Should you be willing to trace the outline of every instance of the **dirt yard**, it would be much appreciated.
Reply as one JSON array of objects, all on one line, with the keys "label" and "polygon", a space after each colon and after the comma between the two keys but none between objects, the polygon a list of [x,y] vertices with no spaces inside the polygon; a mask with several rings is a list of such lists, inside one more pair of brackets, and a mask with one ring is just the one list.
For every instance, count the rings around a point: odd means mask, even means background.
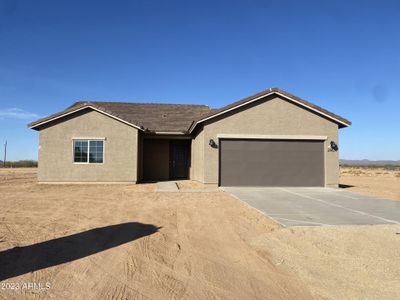
[{"label": "dirt yard", "polygon": [[388,199],[400,201],[400,167],[391,169],[385,168],[350,167],[341,167],[340,174],[340,183],[347,186],[349,191]]},{"label": "dirt yard", "polygon": [[311,294],[296,276],[273,264],[268,251],[257,251],[250,246],[250,241],[261,234],[275,230],[278,226],[225,193],[156,193],[154,184],[126,185],[37,185],[35,170],[0,170],[1,215],[0,220],[0,276],[2,284],[32,282],[49,283],[51,288],[40,290],[0,290],[0,299],[21,299],[21,294],[29,298],[84,299],[181,299],[266,299],[310,298]]},{"label": "dirt yard", "polygon": [[126,185],[37,185],[36,170],[0,170],[0,299],[43,299],[47,298],[66,299],[297,299],[343,299],[348,298],[389,299],[400,298],[400,233],[400,225],[310,227],[282,228],[224,192],[192,193],[156,193],[154,184]]}]

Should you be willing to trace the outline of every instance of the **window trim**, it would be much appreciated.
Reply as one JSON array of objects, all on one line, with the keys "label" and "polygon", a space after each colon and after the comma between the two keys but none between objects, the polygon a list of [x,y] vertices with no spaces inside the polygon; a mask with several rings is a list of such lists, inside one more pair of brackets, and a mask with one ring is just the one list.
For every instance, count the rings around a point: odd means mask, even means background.
[{"label": "window trim", "polygon": [[[105,144],[106,138],[104,137],[98,137],[100,138],[93,137],[87,138],[89,137],[76,137],[72,138],[72,163],[78,165],[100,165],[105,163]],[[103,143],[103,159],[101,163],[99,163],[89,162],[90,145],[90,141],[102,141]],[[85,162],[75,162],[75,141],[79,141],[80,140],[87,141],[88,145],[88,150],[87,161]]]}]

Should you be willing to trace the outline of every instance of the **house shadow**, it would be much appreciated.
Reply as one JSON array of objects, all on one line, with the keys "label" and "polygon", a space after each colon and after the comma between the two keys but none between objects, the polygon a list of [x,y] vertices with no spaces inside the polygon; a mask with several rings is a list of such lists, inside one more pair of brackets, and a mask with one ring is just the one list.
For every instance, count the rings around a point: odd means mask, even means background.
[{"label": "house shadow", "polygon": [[354,185],[340,184],[339,183],[339,188],[345,189],[347,188],[356,187]]},{"label": "house shadow", "polygon": [[46,268],[73,261],[138,239],[155,233],[161,228],[150,224],[145,224],[134,222],[130,222],[97,228],[71,235],[31,245],[20,247],[15,247],[11,249],[0,252],[0,281],[13,277]]}]

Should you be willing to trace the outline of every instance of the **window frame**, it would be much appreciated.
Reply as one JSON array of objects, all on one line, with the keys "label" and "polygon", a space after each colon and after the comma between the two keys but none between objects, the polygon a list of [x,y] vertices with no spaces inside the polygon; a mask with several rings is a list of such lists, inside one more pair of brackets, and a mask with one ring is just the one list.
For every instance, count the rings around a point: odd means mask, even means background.
[{"label": "window frame", "polygon": [[[102,137],[98,138],[99,137],[93,138],[82,137],[78,137],[76,138],[72,138],[72,163],[77,165],[81,164],[86,165],[90,164],[95,165],[100,165],[105,163],[105,144],[106,138]],[[90,142],[93,141],[102,141],[103,143],[103,157],[102,162],[90,162]],[[87,142],[87,161],[85,162],[75,162],[75,142],[78,141],[83,141]]]}]

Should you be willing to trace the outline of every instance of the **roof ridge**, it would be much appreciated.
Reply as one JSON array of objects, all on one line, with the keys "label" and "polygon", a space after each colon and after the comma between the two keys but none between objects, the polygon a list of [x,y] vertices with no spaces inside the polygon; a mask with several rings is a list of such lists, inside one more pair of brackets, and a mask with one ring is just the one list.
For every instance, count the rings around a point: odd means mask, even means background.
[{"label": "roof ridge", "polygon": [[147,102],[135,102],[115,101],[101,101],[83,100],[78,100],[80,101],[76,101],[71,107],[77,104],[88,104],[86,105],[95,104],[107,103],[116,104],[134,104],[153,105],[160,105],[171,106],[175,105],[184,106],[195,106],[208,107],[209,109],[209,106],[205,104],[199,104],[179,103],[167,103]]}]

